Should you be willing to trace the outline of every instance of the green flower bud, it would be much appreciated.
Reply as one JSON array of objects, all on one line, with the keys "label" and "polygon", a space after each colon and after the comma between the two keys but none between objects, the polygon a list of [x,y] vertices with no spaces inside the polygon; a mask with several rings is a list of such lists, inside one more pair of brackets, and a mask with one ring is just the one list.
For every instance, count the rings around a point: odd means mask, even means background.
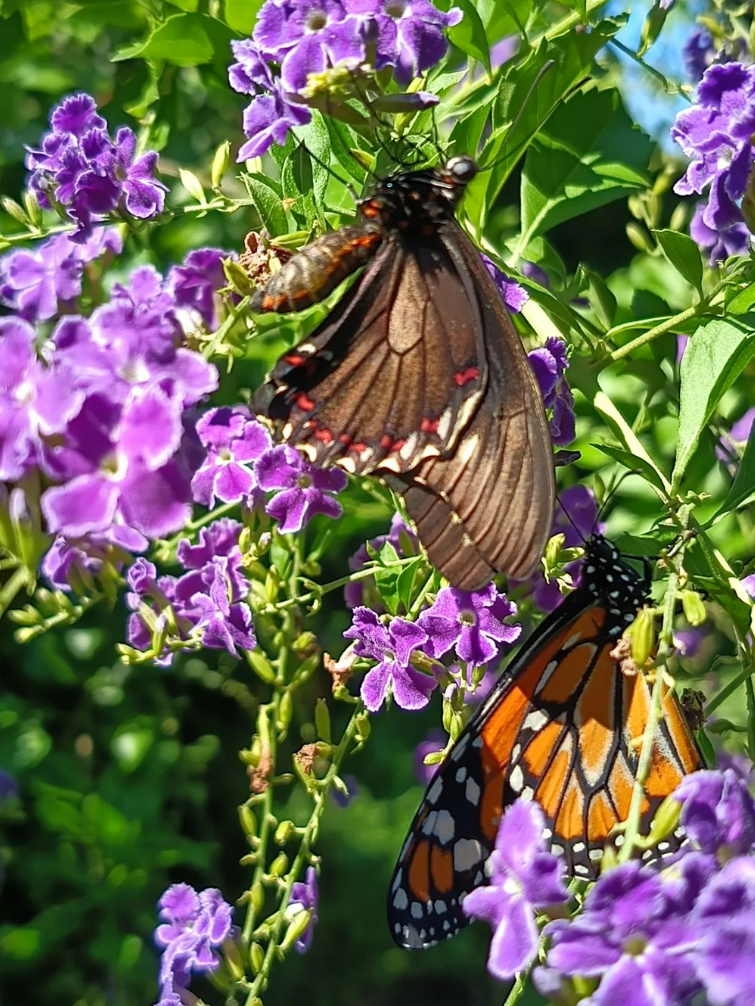
[{"label": "green flower bud", "polygon": [[310,924],[311,918],[311,911],[303,909],[296,914],[291,922],[287,930],[280,949],[284,952],[292,947],[295,942],[301,937]]},{"label": "green flower bud", "polygon": [[242,804],[238,810],[240,823],[245,834],[251,837],[255,836],[257,832],[257,823],[256,818],[252,810],[247,804]]},{"label": "green flower bud", "polygon": [[292,720],[293,712],[293,701],[291,692],[285,691],[281,698],[278,709],[278,715],[276,721],[276,727],[279,733],[286,732]]},{"label": "green flower bud", "polygon": [[684,615],[691,626],[695,627],[699,626],[705,622],[707,615],[704,602],[701,597],[696,591],[690,590],[683,590],[681,593],[681,598]]},{"label": "green flower bud", "polygon": [[213,189],[219,189],[230,163],[231,145],[231,141],[224,141],[217,149],[213,158],[211,173],[211,184]]},{"label": "green flower bud", "polygon": [[183,186],[196,201],[202,204],[206,204],[206,199],[204,191],[200,181],[194,173],[186,169],[179,169],[179,176]]},{"label": "green flower bud", "polygon": [[259,943],[252,943],[249,949],[249,958],[252,969],[255,974],[259,972],[262,968],[264,963],[265,955],[263,948]]},{"label": "green flower bud", "polygon": [[655,637],[654,622],[654,616],[652,610],[648,608],[642,608],[632,624],[627,631],[630,639],[632,660],[638,669],[643,668],[647,662],[652,651]]},{"label": "green flower bud", "polygon": [[281,852],[273,861],[270,866],[269,871],[270,875],[274,877],[280,877],[284,875],[288,868],[288,858],[285,853]]},{"label": "green flower bud", "polygon": [[295,826],[291,820],[285,820],[280,822],[275,832],[274,839],[277,845],[283,845],[288,842],[295,831]]},{"label": "green flower bud", "polygon": [[315,711],[315,724],[317,731],[319,737],[328,742],[331,742],[331,726],[330,715],[326,700],[320,697],[316,702]]}]

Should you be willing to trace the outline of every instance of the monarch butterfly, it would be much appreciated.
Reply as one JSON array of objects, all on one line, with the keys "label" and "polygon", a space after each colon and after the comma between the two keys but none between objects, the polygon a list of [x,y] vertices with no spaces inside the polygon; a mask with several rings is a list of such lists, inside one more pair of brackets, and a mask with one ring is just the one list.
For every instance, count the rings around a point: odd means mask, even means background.
[{"label": "monarch butterfly", "polygon": [[[388,895],[388,922],[395,941],[405,948],[423,948],[455,935],[467,921],[461,909],[464,896],[484,882],[486,860],[492,850],[502,811],[518,796],[537,800],[544,812],[552,850],[564,855],[569,873],[586,878],[595,878],[605,845],[614,826],[627,819],[639,755],[638,744],[647,723],[651,692],[642,673],[624,674],[615,648],[620,635],[648,599],[649,573],[642,577],[621,560],[616,547],[600,535],[588,541],[580,586],[542,623],[489,694],[429,784],[397,863]],[[684,776],[704,766],[675,693],[663,685],[663,718],[657,728],[641,812],[644,827]],[[666,855],[681,844],[676,834],[657,848]]]},{"label": "monarch butterfly", "polygon": [[297,311],[325,297],[343,279],[365,264],[367,269],[310,337],[283,355],[253,401],[255,410],[271,419],[278,434],[320,465],[335,464],[356,475],[376,472],[405,497],[406,507],[433,564],[457,587],[469,590],[483,587],[497,570],[523,579],[536,567],[547,541],[554,505],[553,455],[542,398],[520,340],[480,255],[454,218],[454,209],[478,167],[470,157],[453,157],[441,168],[397,173],[378,182],[372,195],[358,203],[365,222],[325,235],[290,260],[253,298],[252,311]]}]

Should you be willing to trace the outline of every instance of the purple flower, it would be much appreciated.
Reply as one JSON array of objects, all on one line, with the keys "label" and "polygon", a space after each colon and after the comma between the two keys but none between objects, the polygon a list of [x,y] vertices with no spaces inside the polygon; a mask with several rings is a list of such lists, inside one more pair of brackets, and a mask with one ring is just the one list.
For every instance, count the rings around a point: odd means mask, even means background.
[{"label": "purple flower", "polygon": [[748,442],[755,419],[755,406],[745,412],[738,420],[734,422],[729,432],[723,435],[715,449],[716,457],[728,466],[733,474],[741,459],[741,451]]},{"label": "purple flower", "polygon": [[[388,534],[378,536],[368,542],[373,552],[378,552],[387,541],[393,546],[400,557],[417,551],[418,538],[405,524],[400,514],[395,513],[392,518]],[[384,610],[374,587],[374,578],[356,580],[346,586],[344,592],[345,603],[350,609],[365,603],[379,613]],[[362,569],[370,558],[366,545],[362,545],[348,560],[349,571],[355,572]],[[404,549],[404,545],[408,545],[411,550],[408,554]],[[369,604],[365,599],[365,592],[369,593]]]},{"label": "purple flower", "polygon": [[268,0],[260,10],[252,37],[267,58],[280,62],[283,89],[290,93],[302,92],[311,73],[321,73],[328,67],[347,59],[361,61],[364,57],[364,45],[359,36],[355,19],[345,19],[344,6],[337,0],[298,0],[288,3],[279,3],[274,0]]},{"label": "purple flower", "polygon": [[295,882],[292,886],[291,895],[287,912],[293,917],[301,911],[306,910],[310,912],[310,920],[308,926],[295,942],[294,947],[299,954],[304,954],[310,948],[313,936],[314,928],[318,918],[318,894],[317,873],[314,867],[308,866],[304,882]]},{"label": "purple flower", "polygon": [[521,267],[521,271],[523,275],[539,284],[548,290],[551,285],[550,278],[545,270],[538,265],[528,261],[523,261]]},{"label": "purple flower", "polygon": [[712,266],[732,256],[746,254],[752,243],[752,237],[749,230],[743,221],[735,221],[730,226],[721,228],[717,230],[710,227],[704,222],[705,203],[698,203],[690,223],[690,235],[702,250],[709,252],[709,264]]},{"label": "purple flower", "polygon": [[206,247],[193,250],[186,257],[182,265],[173,267],[168,275],[168,286],[178,307],[191,309],[199,315],[208,329],[214,329],[218,323],[215,301],[218,290],[227,285],[222,263],[223,259],[233,257],[232,253],[219,249]]},{"label": "purple flower", "polygon": [[683,779],[673,796],[682,803],[681,822],[690,840],[705,853],[715,853],[723,849],[727,855],[747,853],[755,842],[755,802],[748,788],[749,774],[735,763],[721,771],[699,771]]},{"label": "purple flower", "polygon": [[694,83],[698,82],[707,68],[713,61],[715,57],[715,51],[712,36],[705,28],[696,28],[689,36],[682,49],[682,57],[688,79]]},{"label": "purple flower", "polygon": [[0,768],[0,804],[5,801],[13,799],[18,796],[19,789],[17,780],[9,773]]},{"label": "purple flower", "polygon": [[741,582],[748,595],[755,600],[755,574],[751,574],[743,578]]},{"label": "purple flower", "polygon": [[485,266],[495,283],[508,310],[514,313],[519,313],[530,298],[527,290],[514,280],[507,277],[487,255],[481,252],[481,257]]},{"label": "purple flower", "polygon": [[400,618],[393,618],[387,626],[381,622],[376,613],[365,607],[359,607],[354,610],[352,627],[343,633],[345,638],[356,640],[355,651],[357,655],[377,661],[377,666],[368,672],[362,684],[361,695],[367,709],[374,713],[380,709],[389,691],[401,708],[412,710],[424,707],[437,683],[435,679],[410,666],[411,654],[429,640],[426,632],[416,624]]},{"label": "purple flower", "polygon": [[163,210],[166,187],[154,177],[158,155],[150,151],[136,158],[136,135],[128,128],[119,129],[113,142],[107,130],[107,123],[96,111],[94,100],[84,93],[66,97],[51,113],[52,131],[43,137],[39,149],[30,150],[27,164],[31,171],[29,186],[38,194],[43,205],[48,206],[52,196],[69,210],[69,216],[80,225],[74,239],[81,240],[91,234],[92,221],[118,208],[140,219],[151,218]]},{"label": "purple flower", "polygon": [[164,948],[160,969],[161,1003],[182,1002],[174,998],[181,989],[186,988],[191,971],[210,972],[217,970],[221,962],[216,950],[230,934],[232,922],[232,908],[217,889],[206,889],[199,893],[187,884],[174,884],[165,891],[158,902],[162,921],[154,932],[157,945]]},{"label": "purple flower", "polygon": [[685,658],[693,658],[699,651],[705,636],[705,632],[703,629],[691,627],[686,629],[678,629],[673,632],[673,643],[679,655]]},{"label": "purple flower", "polygon": [[123,244],[117,230],[110,228],[97,232],[83,244],[74,243],[67,235],[57,235],[45,241],[34,250],[24,249],[11,252],[0,258],[0,302],[15,311],[25,320],[33,322],[50,320],[58,311],[60,302],[72,301],[81,294],[84,264],[107,252],[119,253]]},{"label": "purple flower", "polygon": [[[173,627],[174,639],[183,640],[198,636],[204,647],[225,649],[233,656],[238,656],[238,648],[250,650],[257,646],[250,611],[244,600],[248,592],[248,582],[244,574],[238,541],[241,525],[233,520],[224,519],[214,522],[200,532],[198,544],[193,545],[187,538],[178,543],[177,558],[187,571],[182,577],[164,576],[158,578],[156,567],[145,559],[137,559],[126,574],[130,591],[124,600],[132,612],[128,622],[128,642],[137,649],[148,650],[152,643],[152,634],[142,606],[146,605],[154,614],[159,625],[165,625],[169,607],[172,616],[166,623]],[[160,656],[159,663],[170,663],[172,650],[167,648]]]},{"label": "purple flower", "polygon": [[521,626],[504,624],[504,619],[517,613],[516,605],[509,601],[492,583],[480,591],[468,592],[451,587],[442,589],[438,594],[433,605],[421,614],[417,623],[428,636],[427,652],[437,659],[454,647],[456,655],[470,667],[480,666],[494,659],[499,653],[501,643],[510,644],[516,641],[521,633]]},{"label": "purple flower", "polygon": [[240,408],[221,407],[208,411],[198,422],[196,428],[201,443],[207,450],[206,458],[192,479],[192,492],[196,501],[208,507],[212,507],[216,498],[226,502],[236,502],[252,493],[257,484],[252,465],[258,459],[271,447],[270,435],[262,425],[250,416],[247,410]]},{"label": "purple flower", "polygon": [[567,901],[569,896],[565,886],[563,861],[546,850],[543,834],[545,823],[542,811],[536,803],[519,799],[504,813],[496,838],[495,847],[488,862],[489,883],[468,893],[463,903],[463,912],[471,918],[488,922],[493,930],[488,960],[488,970],[492,976],[506,981],[530,965],[538,950],[538,934],[534,913]]},{"label": "purple flower", "polygon": [[462,18],[462,11],[454,7],[444,14],[427,0],[343,0],[344,9],[360,24],[361,33],[369,47],[374,46],[376,54],[375,67],[394,66],[397,82],[404,84],[440,61],[448,49],[444,29],[458,24]]},{"label": "purple flower", "polygon": [[557,446],[563,446],[573,442],[575,435],[575,421],[573,396],[564,376],[568,363],[566,342],[556,337],[549,337],[544,346],[534,350],[527,355],[540,387],[546,409],[552,409],[550,428],[552,441]]},{"label": "purple flower", "polygon": [[345,473],[337,469],[326,471],[318,468],[307,461],[293,448],[285,445],[267,450],[256,462],[255,469],[259,487],[265,491],[280,490],[266,506],[267,513],[278,521],[282,533],[298,532],[317,514],[322,514],[336,519],[341,513],[341,506],[332,496],[346,487],[347,479]]},{"label": "purple flower", "polygon": [[550,923],[545,929],[553,942],[547,960],[548,966],[563,974],[601,979],[599,987],[586,1001],[593,1006],[654,1006],[661,1003],[671,1006],[688,1002],[701,988],[683,952],[689,943],[687,928],[678,918],[677,910],[689,897],[689,884],[669,883],[637,862],[630,862],[616,867],[600,877],[587,896],[582,914],[572,919]]},{"label": "purple flower", "polygon": [[755,130],[755,69],[738,62],[710,66],[706,71],[698,87],[696,104],[680,112],[671,131],[672,137],[680,146],[691,162],[684,176],[676,184],[673,190],[682,195],[700,194],[709,187],[707,203],[699,221],[709,230],[721,235],[743,220],[737,201],[744,195],[753,159],[752,135]]},{"label": "purple flower", "polygon": [[755,970],[752,965],[755,958],[755,861],[750,857],[739,857],[725,864],[721,872],[711,879],[701,894],[690,917],[690,940],[694,946],[689,956],[699,979],[705,987],[708,999],[712,1006],[744,1006],[755,1001]]},{"label": "purple flower", "polygon": [[276,81],[274,93],[270,94],[261,94],[253,98],[243,113],[243,130],[248,141],[240,147],[236,160],[241,162],[260,156],[269,150],[273,143],[280,145],[285,144],[288,132],[295,127],[304,125],[311,121],[311,112],[305,106],[294,104],[286,100],[279,84]]},{"label": "purple flower", "polygon": [[435,753],[444,749],[446,741],[446,736],[438,728],[430,731],[425,740],[420,742],[415,749],[414,756],[414,766],[416,775],[424,785],[428,785],[438,769],[438,764],[426,765],[424,758],[431,753]]},{"label": "purple flower", "polygon": [[[564,534],[564,547],[569,548],[580,546],[594,534],[603,532],[604,525],[597,522],[597,503],[591,490],[587,486],[575,485],[562,491],[557,501],[555,517],[551,535]],[[542,572],[538,570],[529,578],[528,582],[533,600],[537,607],[546,613],[553,610],[562,602],[563,597],[555,580],[547,582]],[[573,586],[578,586],[581,579],[581,560],[566,564],[564,571],[571,575]]]},{"label": "purple flower", "polygon": [[71,540],[59,535],[44,557],[41,566],[41,572],[55,589],[70,592],[74,590],[80,592],[96,579],[102,578],[105,571],[109,570],[114,574],[120,571],[123,565],[130,560],[130,553],[146,550],[149,541],[135,529],[115,524],[106,533]]}]

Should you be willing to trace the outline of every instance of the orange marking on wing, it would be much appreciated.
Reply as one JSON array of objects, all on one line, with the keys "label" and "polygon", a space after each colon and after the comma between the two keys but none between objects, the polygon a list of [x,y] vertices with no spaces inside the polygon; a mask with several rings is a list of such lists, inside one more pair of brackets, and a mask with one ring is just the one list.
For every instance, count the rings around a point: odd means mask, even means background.
[{"label": "orange marking on wing", "polygon": [[301,392],[296,396],[295,401],[297,407],[307,412],[312,411],[315,407],[315,402],[303,392]]},{"label": "orange marking on wing", "polygon": [[661,744],[656,741],[653,745],[650,770],[644,787],[645,791],[649,796],[664,799],[673,792],[681,781],[681,775],[668,756],[670,752],[664,751],[665,743]]},{"label": "orange marking on wing", "polygon": [[291,354],[284,356],[284,361],[293,366],[300,366],[304,365],[307,361],[306,357],[300,354]]},{"label": "orange marking on wing", "polygon": [[486,782],[480,803],[480,827],[484,836],[492,843],[497,833],[502,813],[503,785],[503,776],[500,771]]},{"label": "orange marking on wing", "polygon": [[617,819],[604,792],[600,792],[594,795],[590,803],[588,814],[587,835],[590,842],[604,842],[617,823]]},{"label": "orange marking on wing", "polygon": [[682,709],[673,690],[668,690],[665,694],[663,700],[664,717],[681,766],[685,775],[704,767],[702,761]]},{"label": "orange marking on wing", "polygon": [[535,793],[535,798],[540,804],[547,817],[554,819],[557,812],[559,803],[567,780],[571,760],[572,738],[568,735],[564,740],[547,773],[541,781]]},{"label": "orange marking on wing", "polygon": [[414,899],[423,902],[429,901],[429,863],[430,845],[426,839],[420,839],[412,851],[411,862],[408,869],[408,887]]},{"label": "orange marking on wing", "polygon": [[441,849],[439,846],[433,846],[431,851],[430,870],[433,884],[437,891],[441,893],[446,893],[452,890],[454,873],[453,868],[453,857],[450,851]]},{"label": "orange marking on wing", "polygon": [[482,753],[483,765],[488,764],[495,771],[506,766],[510,762],[511,753],[525,713],[545,669],[553,657],[562,647],[563,639],[574,632],[574,623],[571,623],[540,650],[507,688],[497,706],[493,708],[481,732],[484,744]]},{"label": "orange marking on wing", "polygon": [[583,823],[584,795],[577,779],[572,774],[554,827],[554,832],[566,839],[570,840],[582,837],[584,832]]},{"label": "orange marking on wing", "polygon": [[564,724],[558,721],[554,721],[545,725],[536,735],[528,745],[524,753],[523,759],[531,775],[538,777],[544,772],[548,760]]},{"label": "orange marking on wing", "polygon": [[[620,821],[624,822],[628,818],[634,780],[623,755],[617,755],[608,778],[608,787]],[[649,804],[646,798],[643,802],[643,812],[648,809]]]},{"label": "orange marking on wing", "polygon": [[564,656],[546,683],[539,695],[540,699],[549,702],[566,703],[575,691],[582,679],[586,669],[595,652],[595,643],[583,643],[577,645]]},{"label": "orange marking on wing", "polygon": [[625,726],[628,746],[634,754],[638,754],[638,747],[632,743],[642,737],[648,718],[650,702],[649,692],[647,683],[643,675],[640,673],[633,676],[624,676],[624,690]]},{"label": "orange marking on wing", "polygon": [[580,727],[579,747],[582,767],[588,782],[594,786],[602,776],[615,733],[614,706],[616,666],[609,653],[610,645],[604,648],[593,670],[577,705],[577,723]]}]

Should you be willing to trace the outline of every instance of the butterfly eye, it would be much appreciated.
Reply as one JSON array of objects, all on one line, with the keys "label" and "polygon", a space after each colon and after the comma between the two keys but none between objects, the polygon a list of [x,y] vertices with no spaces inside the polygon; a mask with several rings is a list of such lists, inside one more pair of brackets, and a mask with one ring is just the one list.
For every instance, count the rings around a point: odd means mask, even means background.
[{"label": "butterfly eye", "polygon": [[459,183],[466,184],[478,173],[478,169],[477,165],[473,159],[465,156],[461,156],[450,159],[446,167],[446,171]]}]

